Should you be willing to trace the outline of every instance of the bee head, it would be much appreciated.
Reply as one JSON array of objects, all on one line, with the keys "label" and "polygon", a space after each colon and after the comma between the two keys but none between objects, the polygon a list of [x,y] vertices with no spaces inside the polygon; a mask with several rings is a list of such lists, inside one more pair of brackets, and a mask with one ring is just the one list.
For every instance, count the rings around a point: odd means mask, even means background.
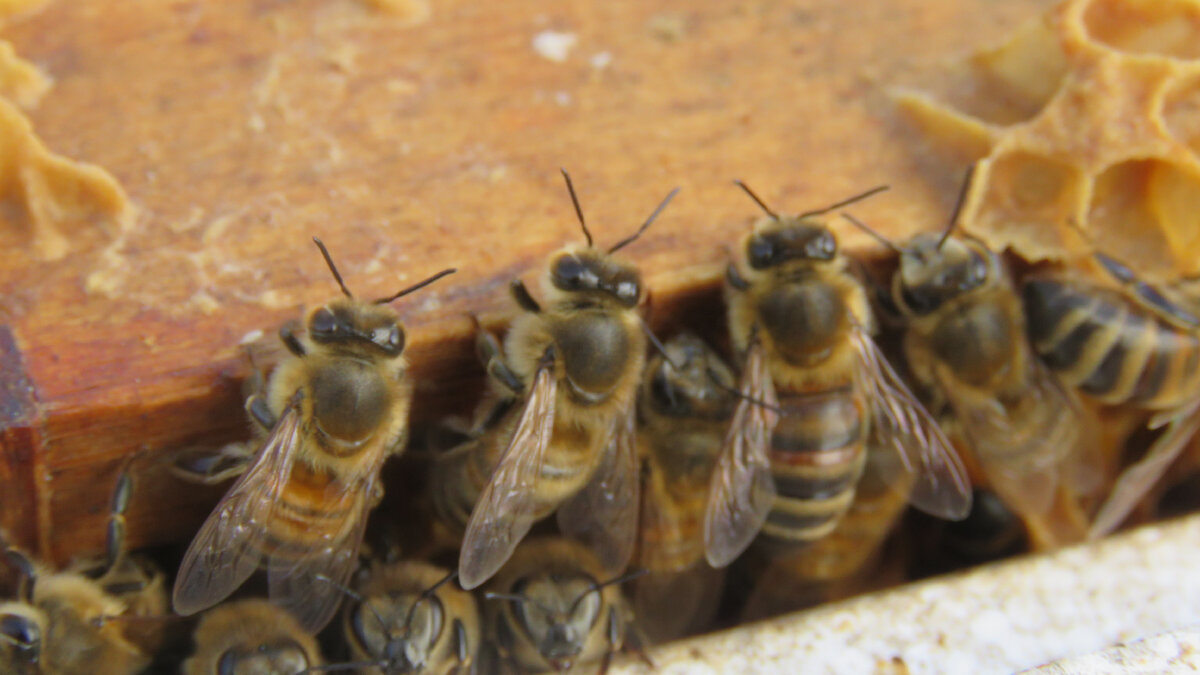
[{"label": "bee head", "polygon": [[[43,637],[45,633],[45,617],[37,610],[29,605],[21,603],[8,603],[0,606],[0,656],[0,664],[10,664],[22,666],[34,666],[39,663],[42,652]],[[16,669],[18,673],[27,672],[22,669]]]},{"label": "bee head", "polygon": [[521,627],[543,658],[557,670],[568,670],[581,653],[590,631],[599,619],[602,606],[602,599],[597,583],[589,576],[581,574],[540,573],[523,578],[515,587],[514,612]]},{"label": "bee head", "polygon": [[893,293],[898,304],[913,314],[922,315],[935,311],[947,302],[984,285],[990,273],[990,255],[972,242],[958,237],[943,238],[940,234],[927,232],[917,235],[901,252],[898,271],[894,279]]},{"label": "bee head", "polygon": [[610,255],[589,247],[571,246],[554,255],[549,263],[549,282],[552,288],[566,294],[592,295],[607,298],[626,308],[636,307],[642,296],[642,282],[636,268],[615,259]]},{"label": "bee head", "polygon": [[304,648],[293,639],[283,638],[278,640],[256,644],[245,644],[232,647],[224,652],[217,662],[216,675],[281,675],[305,671],[311,665]]},{"label": "bee head", "polygon": [[382,356],[392,358],[400,356],[405,346],[405,333],[394,310],[384,305],[362,303],[349,298],[337,298],[312,312],[308,319],[307,327],[309,335],[313,341],[319,344],[338,346],[357,346]]},{"label": "bee head", "polygon": [[768,218],[760,219],[753,232],[746,241],[745,254],[751,268],[760,271],[776,268],[790,261],[817,263],[833,261],[837,254],[837,242],[831,231],[824,225],[810,218],[799,218],[785,217],[780,219]]},{"label": "bee head", "polygon": [[344,298],[338,298],[315,310],[309,317],[307,327],[309,336],[319,344],[360,347],[393,358],[401,354],[405,345],[405,336],[396,312],[386,305],[390,302],[424,287],[443,277],[456,272],[453,268],[444,270],[388,297],[380,298],[368,303],[356,300],[346,285],[328,250],[319,238],[313,237],[332,275],[339,286]]},{"label": "bee head", "polygon": [[394,592],[389,594],[372,596],[355,608],[352,620],[354,636],[365,653],[387,664],[386,672],[419,672],[429,663],[433,649],[443,630],[445,622],[445,610],[437,595],[416,595],[404,592]]},{"label": "bee head", "polygon": [[651,361],[643,386],[643,404],[656,414],[676,418],[724,419],[731,414],[736,401],[729,391],[735,386],[735,378],[725,363],[698,337],[690,333],[681,333],[665,344],[666,358],[659,356]]}]

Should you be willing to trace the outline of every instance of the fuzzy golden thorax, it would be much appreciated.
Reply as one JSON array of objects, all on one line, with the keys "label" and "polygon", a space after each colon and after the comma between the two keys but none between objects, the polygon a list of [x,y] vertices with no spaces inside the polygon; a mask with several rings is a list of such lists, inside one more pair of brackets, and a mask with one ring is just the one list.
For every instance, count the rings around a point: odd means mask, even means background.
[{"label": "fuzzy golden thorax", "polygon": [[[769,368],[777,384],[799,388],[817,387],[843,380],[857,357],[846,335],[856,327],[873,333],[874,321],[862,282],[851,272],[849,260],[838,251],[836,239],[828,228],[814,219],[787,217],[777,219],[768,217],[757,220],[753,231],[742,239],[741,253],[732,264],[726,289],[731,337],[737,351],[744,352],[754,331],[765,349]],[[829,374],[834,380],[825,383],[824,374]]]}]

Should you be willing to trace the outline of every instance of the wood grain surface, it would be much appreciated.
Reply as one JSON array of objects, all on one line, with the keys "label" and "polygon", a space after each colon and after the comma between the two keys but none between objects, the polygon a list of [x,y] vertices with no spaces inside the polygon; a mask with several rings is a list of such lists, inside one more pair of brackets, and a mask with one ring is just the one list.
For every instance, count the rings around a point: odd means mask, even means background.
[{"label": "wood grain surface", "polygon": [[[187,540],[222,490],[188,487],[162,474],[157,459],[171,448],[247,437],[240,387],[250,368],[241,341],[261,330],[269,342],[278,324],[337,292],[309,237],[322,236],[355,293],[380,296],[452,264],[459,274],[399,303],[409,329],[409,354],[418,382],[415,419],[468,410],[481,381],[469,349],[470,311],[499,320],[511,304],[503,287],[515,276],[534,283],[546,253],[581,237],[557,168],[569,167],[598,243],[609,244],[630,233],[674,185],[684,190],[651,230],[626,252],[644,269],[658,325],[686,312],[721,313],[714,289],[730,247],[757,210],[730,182],[743,178],[780,211],[795,211],[823,205],[876,184],[890,183],[893,191],[854,208],[857,215],[896,236],[943,225],[965,162],[936,155],[896,117],[885,88],[917,71],[1000,39],[1050,4],[1042,0],[897,0],[856,4],[838,0],[505,2],[310,0],[223,2],[57,0],[7,21],[0,33],[52,83],[36,100],[22,103],[33,133],[55,158],[102,167],[129,201],[116,203],[94,176],[32,174],[18,162],[10,182],[0,170],[0,525],[18,542],[53,561],[100,551],[109,491],[123,457],[142,451],[129,529],[132,546]],[[84,208],[35,211],[30,185],[43,185]],[[838,225],[848,247],[870,248],[865,237]]]}]

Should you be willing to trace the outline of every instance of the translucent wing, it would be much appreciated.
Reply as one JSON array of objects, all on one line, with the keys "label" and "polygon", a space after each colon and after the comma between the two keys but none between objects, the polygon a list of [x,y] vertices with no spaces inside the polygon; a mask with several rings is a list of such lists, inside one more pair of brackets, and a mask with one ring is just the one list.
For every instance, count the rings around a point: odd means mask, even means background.
[{"label": "translucent wing", "polygon": [[304,630],[316,634],[327,624],[339,606],[344,594],[343,590],[357,566],[362,538],[372,502],[372,497],[385,454],[384,449],[379,448],[360,478],[344,486],[344,497],[354,502],[348,512],[353,514],[334,531],[322,536],[309,530],[306,535],[321,544],[312,549],[300,552],[295,559],[272,556],[268,563],[268,588],[271,601],[286,610],[296,618]]},{"label": "translucent wing", "polygon": [[740,390],[741,396],[722,446],[712,478],[705,512],[704,535],[707,561],[714,567],[723,567],[731,562],[746,549],[762,527],[773,504],[776,493],[768,452],[771,435],[778,421],[778,402],[761,347],[756,341],[748,349]]},{"label": "translucent wing", "polygon": [[302,441],[298,394],[283,413],[250,467],[228,491],[193,540],[184,557],[174,587],[173,602],[176,613],[189,615],[210,607],[228,596],[256,570],[263,555],[262,545],[267,538],[267,527],[290,474],[296,451]]},{"label": "translucent wing", "polygon": [[638,531],[639,483],[639,464],[635,441],[635,407],[631,404],[627,410],[621,412],[610,427],[602,461],[594,476],[583,489],[559,508],[557,515],[559,526],[566,535],[583,543],[595,552],[607,571],[615,574],[623,571],[632,556]]},{"label": "translucent wing", "polygon": [[1067,464],[1081,452],[1080,409],[1039,361],[1030,360],[1024,388],[1016,399],[1004,401],[964,388],[944,366],[938,368],[938,378],[947,394],[956,415],[991,482],[1004,501],[1021,513],[1046,514],[1053,504],[1062,475],[1071,469]]},{"label": "translucent wing", "polygon": [[552,364],[543,364],[536,373],[523,410],[508,446],[473,509],[465,532],[459,563],[459,579],[464,590],[475,588],[493,575],[511,555],[516,546],[527,533],[535,520],[538,504],[537,487],[546,449],[552,436],[557,384],[552,371]]},{"label": "translucent wing", "polygon": [[1101,507],[1087,535],[1094,539],[1112,531],[1125,519],[1136,504],[1159,479],[1200,428],[1200,418],[1195,405],[1186,410],[1169,417],[1161,416],[1152,421],[1151,427],[1160,426],[1166,419],[1170,419],[1166,429],[1152,445],[1143,459],[1129,467],[1121,474],[1108,498]]},{"label": "translucent wing", "polygon": [[851,339],[860,357],[859,365],[855,370],[855,384],[865,395],[871,410],[871,440],[876,447],[897,451],[906,469],[915,474],[910,500],[913,505],[934,516],[955,520],[965,519],[970,508],[972,492],[966,472],[950,443],[932,417],[914,397],[869,336],[858,327],[851,330]]}]

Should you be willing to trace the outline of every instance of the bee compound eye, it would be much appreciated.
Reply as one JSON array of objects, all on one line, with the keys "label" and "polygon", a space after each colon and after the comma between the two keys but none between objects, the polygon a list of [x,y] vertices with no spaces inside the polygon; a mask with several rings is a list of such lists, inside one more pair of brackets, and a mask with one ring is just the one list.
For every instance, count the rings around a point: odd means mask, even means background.
[{"label": "bee compound eye", "polygon": [[338,321],[331,311],[326,308],[322,308],[314,313],[310,321],[310,329],[312,333],[328,335],[336,332],[338,327]]},{"label": "bee compound eye", "polygon": [[763,269],[773,264],[777,255],[777,247],[773,241],[764,237],[756,237],[750,240],[747,249],[747,255],[751,266],[755,269]]}]

